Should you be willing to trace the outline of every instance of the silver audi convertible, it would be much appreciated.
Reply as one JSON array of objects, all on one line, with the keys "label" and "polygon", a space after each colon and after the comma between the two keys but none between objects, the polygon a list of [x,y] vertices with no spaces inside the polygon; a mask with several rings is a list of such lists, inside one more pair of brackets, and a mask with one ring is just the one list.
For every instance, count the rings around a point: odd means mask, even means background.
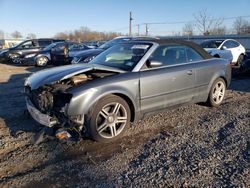
[{"label": "silver audi convertible", "polygon": [[86,136],[95,140],[105,142],[116,139],[122,135],[131,122],[141,119],[147,115],[155,113],[165,109],[183,104],[203,102],[213,107],[217,107],[222,103],[226,90],[230,83],[231,77],[231,71],[230,62],[226,60],[211,57],[208,53],[199,46],[193,43],[185,41],[156,39],[157,40],[143,41],[136,40],[114,46],[100,54],[88,64],[73,65],[58,67],[40,71],[30,76],[25,82],[26,103],[28,111],[35,120],[46,127],[51,128],[54,135],[60,139],[69,139],[75,137],[81,138]]}]

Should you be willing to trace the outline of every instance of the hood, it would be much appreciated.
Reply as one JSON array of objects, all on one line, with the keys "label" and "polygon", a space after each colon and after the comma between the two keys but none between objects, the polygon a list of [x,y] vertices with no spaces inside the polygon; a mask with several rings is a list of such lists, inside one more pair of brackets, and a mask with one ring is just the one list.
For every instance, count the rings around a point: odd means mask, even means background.
[{"label": "hood", "polygon": [[25,81],[25,86],[30,86],[31,89],[36,89],[43,85],[66,79],[78,74],[86,72],[92,70],[98,70],[111,71],[121,73],[125,72],[125,71],[118,69],[110,67],[94,64],[79,64],[75,65],[72,65],[64,66],[53,68],[46,69],[33,74]]},{"label": "hood", "polygon": [[76,54],[75,53],[75,57],[79,57],[78,58],[82,57],[86,58],[84,57],[95,56],[99,54],[105,50],[101,49],[88,49],[90,50],[86,50],[82,52],[80,52]]},{"label": "hood", "polygon": [[75,50],[73,51],[69,51],[68,56],[70,57],[74,57],[83,52],[83,51],[87,51],[85,50]]},{"label": "hood", "polygon": [[203,48],[208,52],[217,51],[219,49],[215,48]]}]

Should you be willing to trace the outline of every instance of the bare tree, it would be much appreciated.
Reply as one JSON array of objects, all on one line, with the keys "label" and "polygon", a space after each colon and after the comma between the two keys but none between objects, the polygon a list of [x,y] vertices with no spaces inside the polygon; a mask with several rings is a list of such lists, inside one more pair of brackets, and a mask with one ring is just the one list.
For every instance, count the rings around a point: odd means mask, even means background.
[{"label": "bare tree", "polygon": [[192,36],[194,35],[194,24],[190,22],[186,24],[185,25],[183,28],[183,35]]},{"label": "bare tree", "polygon": [[13,31],[15,32],[11,33],[11,36],[14,38],[22,38],[22,36],[21,32],[17,31]]},{"label": "bare tree", "polygon": [[108,32],[103,32],[91,31],[89,28],[85,27],[80,27],[80,28],[73,31],[68,31],[57,33],[55,36],[56,38],[69,40],[77,42],[87,41],[94,40],[109,40],[117,36],[121,35],[120,33]]},{"label": "bare tree", "polygon": [[196,22],[196,26],[199,31],[204,35],[209,35],[214,34],[213,30],[214,31],[222,30],[223,26],[222,25],[224,21],[224,19],[223,18],[215,19],[213,18],[208,14],[206,9],[205,9],[201,11],[196,15],[194,15]]},{"label": "bare tree", "polygon": [[236,19],[233,24],[233,27],[236,33],[239,34],[245,34],[249,33],[248,30],[249,32],[250,23],[246,20],[241,17],[240,17],[236,18]]},{"label": "bare tree", "polygon": [[34,33],[30,33],[26,35],[28,36],[25,38],[30,39],[36,39],[36,35]]}]

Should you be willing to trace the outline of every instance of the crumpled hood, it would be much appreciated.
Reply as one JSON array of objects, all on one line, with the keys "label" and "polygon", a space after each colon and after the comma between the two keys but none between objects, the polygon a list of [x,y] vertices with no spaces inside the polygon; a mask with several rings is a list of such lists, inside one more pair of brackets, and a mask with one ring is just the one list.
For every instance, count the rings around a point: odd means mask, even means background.
[{"label": "crumpled hood", "polygon": [[29,77],[27,79],[25,82],[25,86],[29,86],[32,89],[36,89],[41,86],[47,84],[54,83],[52,82],[63,80],[71,77],[78,74],[86,72],[92,70],[98,70],[111,71],[121,73],[125,72],[125,71],[118,69],[110,67],[94,64],[78,64],[76,65],[70,65],[52,68],[46,69],[33,74]]}]

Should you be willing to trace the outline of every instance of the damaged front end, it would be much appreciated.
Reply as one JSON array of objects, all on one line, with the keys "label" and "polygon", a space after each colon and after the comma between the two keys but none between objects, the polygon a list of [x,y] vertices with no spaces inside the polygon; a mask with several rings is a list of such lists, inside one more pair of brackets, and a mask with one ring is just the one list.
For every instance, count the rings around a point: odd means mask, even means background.
[{"label": "damaged front end", "polygon": [[84,114],[78,114],[69,116],[67,113],[67,108],[73,96],[70,92],[70,89],[74,87],[79,87],[87,82],[113,75],[118,73],[116,72],[100,70],[90,70],[86,72],[68,75],[65,76],[61,79],[52,83],[46,84],[34,89],[31,88],[28,82],[25,84],[26,102],[27,108],[30,114],[36,121],[45,126],[52,129],[51,133],[61,140],[77,140],[81,137],[84,132]]}]

